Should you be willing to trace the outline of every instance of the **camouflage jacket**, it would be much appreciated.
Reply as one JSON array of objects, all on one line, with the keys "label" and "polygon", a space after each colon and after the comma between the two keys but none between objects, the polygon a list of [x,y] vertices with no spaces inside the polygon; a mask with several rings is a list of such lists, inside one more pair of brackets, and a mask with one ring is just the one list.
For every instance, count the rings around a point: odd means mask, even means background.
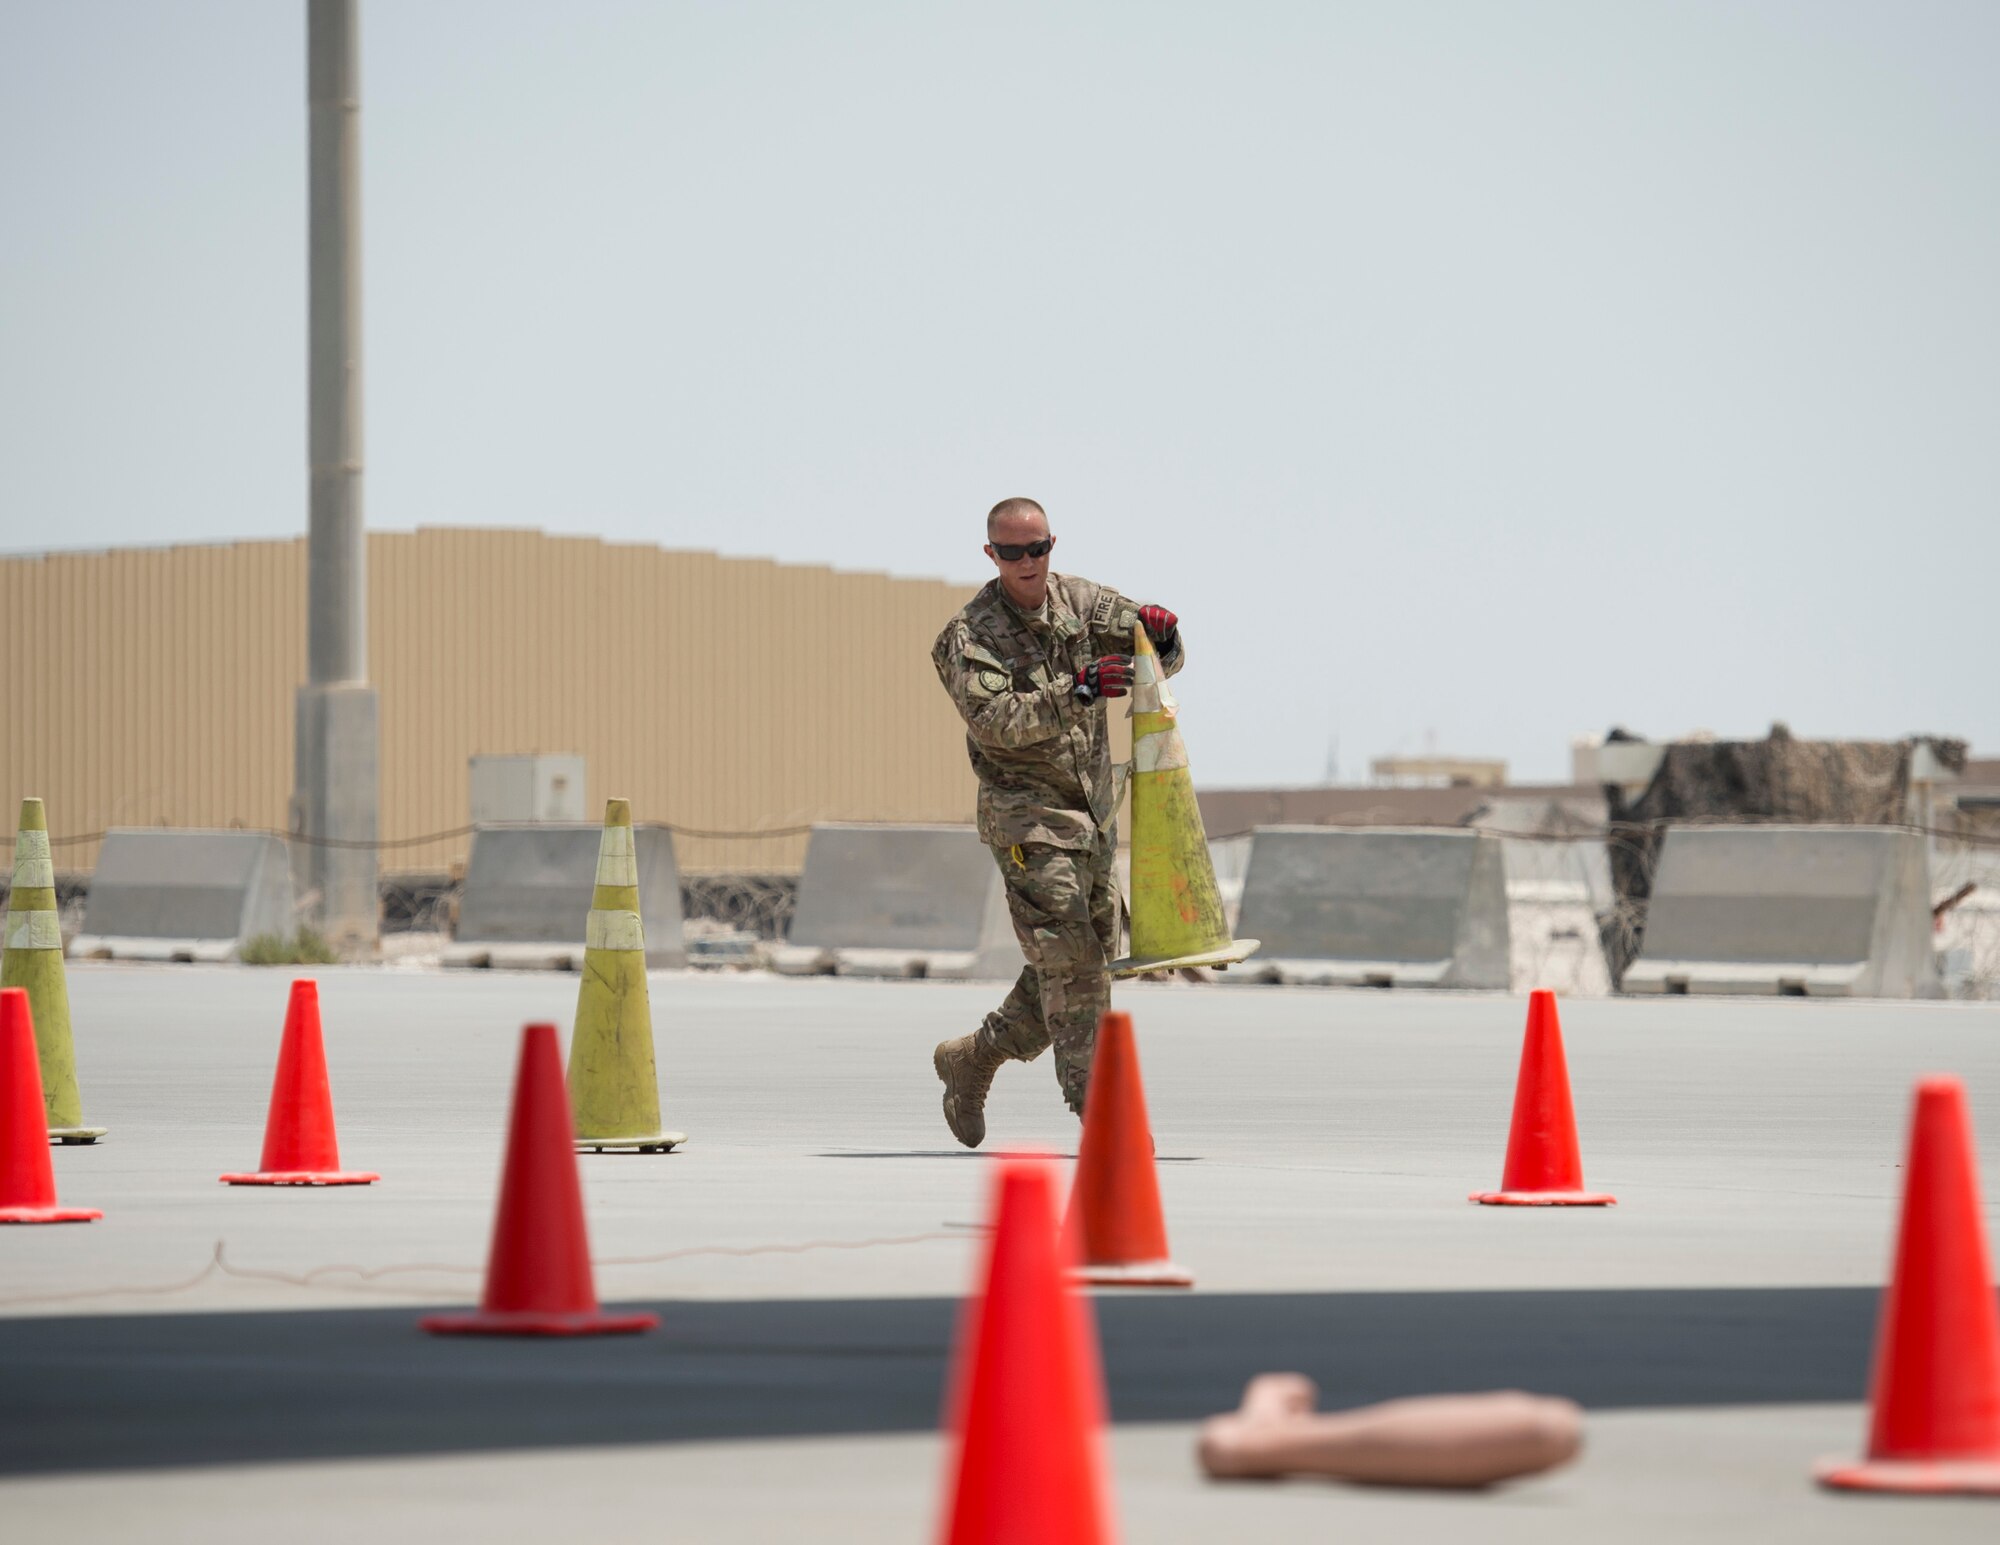
[{"label": "camouflage jacket", "polygon": [[[980,837],[991,847],[1037,842],[1071,849],[1091,847],[1098,827],[1110,825],[1117,800],[1110,758],[1106,700],[1085,706],[1072,696],[1076,675],[1101,654],[1131,654],[1138,606],[1114,590],[1077,577],[1050,573],[1046,613],[1030,617],[1008,599],[996,577],[944,627],[932,650],[933,665],[967,726],[969,757],[979,780],[977,818]],[[1161,662],[1170,676],[1180,668],[1185,655],[1178,635]]]}]

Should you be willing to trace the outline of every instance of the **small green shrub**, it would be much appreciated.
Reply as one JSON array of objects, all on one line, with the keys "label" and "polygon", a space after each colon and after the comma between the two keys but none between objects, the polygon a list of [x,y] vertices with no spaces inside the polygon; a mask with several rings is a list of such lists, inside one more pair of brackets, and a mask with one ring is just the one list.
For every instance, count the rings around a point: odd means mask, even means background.
[{"label": "small green shrub", "polygon": [[239,955],[243,963],[253,965],[335,964],[338,957],[322,934],[302,923],[290,938],[280,934],[261,934],[246,940]]}]

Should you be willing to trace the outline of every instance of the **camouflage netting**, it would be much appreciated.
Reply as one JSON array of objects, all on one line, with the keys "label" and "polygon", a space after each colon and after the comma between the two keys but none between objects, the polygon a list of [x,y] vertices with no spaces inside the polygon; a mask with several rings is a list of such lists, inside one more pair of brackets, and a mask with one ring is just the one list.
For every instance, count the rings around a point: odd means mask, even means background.
[{"label": "camouflage netting", "polygon": [[[1785,726],[1777,723],[1762,742],[1697,742],[1668,744],[1657,772],[1642,794],[1628,803],[1615,786],[1606,789],[1610,823],[1608,853],[1616,905],[1601,925],[1614,987],[1621,984],[1625,969],[1639,953],[1655,863],[1667,827],[1677,823],[1752,821],[1801,824],[1892,825],[1908,821],[1909,777],[1913,750],[1924,744],[1946,771],[1962,771],[1968,751],[1964,740],[1923,737],[1894,742],[1829,742],[1796,740]],[[1612,740],[1631,738],[1613,731]]]}]

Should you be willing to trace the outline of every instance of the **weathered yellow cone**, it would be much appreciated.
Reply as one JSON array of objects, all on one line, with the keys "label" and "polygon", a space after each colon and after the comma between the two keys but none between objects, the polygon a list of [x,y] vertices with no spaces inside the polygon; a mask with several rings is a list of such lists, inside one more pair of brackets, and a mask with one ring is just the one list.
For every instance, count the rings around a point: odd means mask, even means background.
[{"label": "weathered yellow cone", "polygon": [[1222,967],[1244,960],[1257,949],[1259,941],[1230,939],[1190,774],[1186,749],[1177,725],[1178,708],[1145,628],[1134,628],[1134,671],[1130,715],[1132,721],[1130,930],[1132,955],[1109,964],[1114,977],[1184,967]]},{"label": "weathered yellow cone", "polygon": [[567,1073],[577,1147],[582,1150],[628,1149],[662,1153],[687,1140],[685,1134],[661,1130],[642,923],[639,908],[637,854],[629,800],[608,799],[591,909],[587,920],[585,957]]},{"label": "weathered yellow cone", "polygon": [[43,801],[30,796],[21,805],[5,927],[4,955],[0,955],[0,987],[19,987],[27,990],[34,1026],[49,1134],[53,1141],[69,1144],[94,1143],[107,1129],[82,1125],[61,934],[55,896],[52,856]]}]

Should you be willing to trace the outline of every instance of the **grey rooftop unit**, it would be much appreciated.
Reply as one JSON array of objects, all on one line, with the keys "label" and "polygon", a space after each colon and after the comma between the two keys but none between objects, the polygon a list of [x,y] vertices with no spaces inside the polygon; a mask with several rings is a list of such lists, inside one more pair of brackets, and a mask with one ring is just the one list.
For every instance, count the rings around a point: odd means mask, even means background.
[{"label": "grey rooftop unit", "polygon": [[1835,826],[1670,827],[1660,849],[1638,957],[1626,970],[1622,985],[1627,993],[1767,994],[1935,998],[1941,991],[1933,949],[1926,850],[1922,835],[1890,828]]},{"label": "grey rooftop unit", "polygon": [[1232,979],[1342,985],[1506,989],[1509,984],[1508,898],[1501,840],[1474,832],[1442,828],[1349,828],[1274,826],[1255,829],[1236,932],[1264,941],[1260,954]]},{"label": "grey rooftop unit", "polygon": [[[445,965],[580,970],[584,958],[586,924],[594,891],[602,827],[591,823],[477,826],[474,831],[454,938],[443,954]],[[634,826],[641,914],[649,967],[680,967],[687,963],[678,872],[671,833],[660,826]]]},{"label": "grey rooftop unit", "polygon": [[236,830],[114,829],[106,835],[90,883],[83,928],[70,947],[75,957],[150,960],[225,961],[239,958],[243,944],[257,935],[290,934],[296,926],[292,872],[286,842],[270,834]]},{"label": "grey rooftop unit", "polygon": [[1009,920],[1000,873],[992,855],[970,825],[819,825],[812,829],[787,942],[773,953],[776,969],[791,974],[1007,979],[1018,975],[1025,963]]}]

